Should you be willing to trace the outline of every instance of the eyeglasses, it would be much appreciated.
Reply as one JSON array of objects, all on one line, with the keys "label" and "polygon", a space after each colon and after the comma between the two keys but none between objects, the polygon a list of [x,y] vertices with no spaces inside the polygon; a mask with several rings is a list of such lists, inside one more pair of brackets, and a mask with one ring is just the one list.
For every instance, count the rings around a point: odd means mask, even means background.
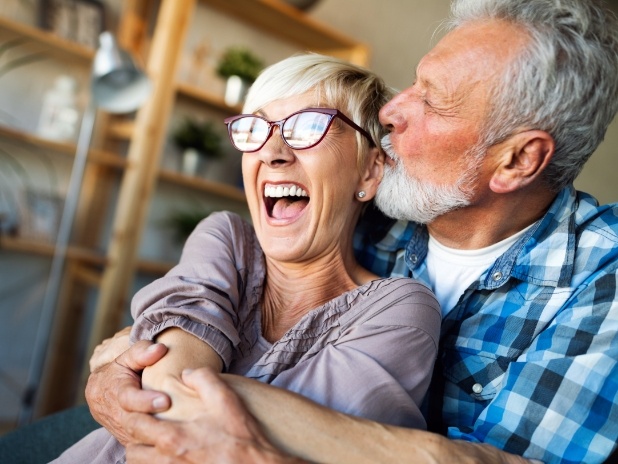
[{"label": "eyeglasses", "polygon": [[285,118],[278,121],[269,121],[263,117],[251,114],[243,114],[226,118],[224,121],[227,126],[230,139],[235,148],[245,153],[258,151],[263,147],[272,134],[274,126],[278,126],[283,140],[290,148],[300,150],[314,147],[323,140],[335,117],[339,117],[343,121],[362,134],[373,144],[371,137],[368,132],[363,129],[338,110],[329,108],[307,108],[294,113]]}]

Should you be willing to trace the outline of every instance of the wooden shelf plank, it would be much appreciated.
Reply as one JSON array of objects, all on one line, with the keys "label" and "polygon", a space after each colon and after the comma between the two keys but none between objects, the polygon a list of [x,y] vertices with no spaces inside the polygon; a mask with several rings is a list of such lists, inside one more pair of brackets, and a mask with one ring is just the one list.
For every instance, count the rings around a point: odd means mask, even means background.
[{"label": "wooden shelf plank", "polygon": [[159,179],[168,182],[206,192],[228,199],[244,203],[246,202],[246,196],[242,190],[229,184],[219,183],[196,177],[191,177],[171,170],[161,169],[159,172]]},{"label": "wooden shelf plank", "polygon": [[[197,86],[183,82],[176,82],[176,92],[179,97],[186,98],[205,105],[228,114],[233,114],[240,113],[242,110],[242,105],[230,106],[226,104],[223,97],[208,91],[203,90]],[[114,138],[122,140],[129,140],[132,136],[135,124],[133,120],[129,120],[121,117],[112,116],[107,127],[107,135]]]},{"label": "wooden shelf plank", "polygon": [[230,106],[225,103],[223,96],[218,95],[208,91],[206,91],[194,85],[181,82],[176,83],[176,88],[178,95],[207,105],[211,107],[231,114],[240,113],[242,110],[242,105]]},{"label": "wooden shelf plank", "polygon": [[[42,138],[29,133],[4,126],[0,126],[0,138],[10,139],[17,142],[49,150],[66,155],[75,156],[76,144],[68,142],[59,142]],[[112,152],[98,149],[91,149],[89,153],[89,159],[93,162],[117,168],[125,168],[128,164],[126,159]]]},{"label": "wooden shelf plank", "polygon": [[200,0],[205,4],[264,31],[269,34],[297,44],[310,50],[333,54],[365,66],[368,59],[368,47],[361,43],[342,34],[336,30],[321,23],[296,8],[279,0]]},{"label": "wooden shelf plank", "polygon": [[106,131],[106,136],[120,140],[130,140],[133,134],[135,123],[133,119],[129,119],[115,115],[110,115],[110,116]]},{"label": "wooden shelf plank", "polygon": [[102,277],[102,273],[99,269],[94,269],[86,265],[80,264],[76,265],[73,271],[73,278],[77,281],[95,288],[99,287],[101,285]]},{"label": "wooden shelf plank", "polygon": [[[38,241],[34,239],[18,237],[0,236],[0,250],[4,250],[28,253],[44,256],[52,257],[54,255],[55,247],[53,243]],[[103,266],[107,263],[106,258],[97,252],[87,249],[79,247],[70,246],[67,250],[67,258],[85,263],[90,265]]]},{"label": "wooden shelf plank", "polygon": [[42,46],[48,53],[56,58],[60,58],[65,60],[69,59],[84,61],[90,61],[94,58],[95,50],[78,43],[65,39],[53,33],[31,26],[13,21],[5,17],[0,17],[0,31],[4,31],[12,35],[19,37],[24,37],[38,46]]},{"label": "wooden shelf plank", "polygon": [[175,264],[170,262],[150,260],[140,259],[142,260],[138,260],[136,267],[137,271],[146,274],[157,275],[161,276],[167,273]]}]

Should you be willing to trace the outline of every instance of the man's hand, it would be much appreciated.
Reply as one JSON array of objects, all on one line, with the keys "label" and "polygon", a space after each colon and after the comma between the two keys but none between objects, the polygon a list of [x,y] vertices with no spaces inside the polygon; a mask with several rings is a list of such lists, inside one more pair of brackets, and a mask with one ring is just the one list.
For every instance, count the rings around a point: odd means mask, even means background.
[{"label": "man's hand", "polygon": [[159,361],[168,350],[164,345],[145,341],[140,341],[124,352],[113,361],[97,369],[90,375],[86,388],[86,399],[94,419],[106,428],[125,446],[135,440],[130,427],[125,426],[132,416],[144,417],[147,423],[148,416],[141,414],[131,414],[136,412],[145,413],[155,413],[167,410],[170,406],[170,400],[165,394],[154,391],[146,391],[141,389],[141,379],[139,374],[144,368]]},{"label": "man's hand", "polygon": [[237,395],[211,369],[206,368],[183,373],[183,381],[199,395],[200,405],[194,412],[194,419],[180,422],[170,421],[143,421],[140,416],[134,415],[129,426],[136,438],[144,444],[139,445],[129,444],[127,448],[127,459],[130,464],[174,463],[201,464],[216,463],[220,464],[245,462],[256,463],[298,463],[303,461],[283,455],[269,442],[253,417],[247,410]]}]

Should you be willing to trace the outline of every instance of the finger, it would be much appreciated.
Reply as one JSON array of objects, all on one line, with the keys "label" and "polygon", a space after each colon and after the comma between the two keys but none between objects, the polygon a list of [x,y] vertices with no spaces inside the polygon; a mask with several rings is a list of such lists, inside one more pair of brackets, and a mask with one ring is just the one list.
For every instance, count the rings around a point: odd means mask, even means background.
[{"label": "finger", "polygon": [[135,442],[144,445],[154,446],[156,445],[167,454],[176,455],[180,455],[180,443],[182,439],[181,423],[177,422],[160,420],[150,415],[134,413],[129,415],[125,418],[124,425],[129,433],[135,438]]},{"label": "finger", "polygon": [[89,360],[90,372],[93,372],[104,365],[111,362],[130,347],[130,331],[124,329],[116,334],[112,337],[105,340],[95,348],[93,354]]},{"label": "finger", "polygon": [[151,366],[162,358],[167,351],[167,347],[165,345],[158,343],[154,343],[150,341],[143,340],[136,343],[116,358],[116,363],[131,370],[136,372],[141,371],[146,367]]},{"label": "finger", "polygon": [[243,407],[241,401],[237,396],[218,374],[211,369],[207,368],[202,368],[194,370],[188,369],[182,372],[182,376],[183,382],[189,387],[196,391],[202,402],[214,408],[219,407],[227,408],[232,407]]},{"label": "finger", "polygon": [[124,410],[129,411],[154,414],[166,411],[171,407],[171,401],[169,397],[162,392],[151,390],[145,390],[141,389],[141,385],[129,384],[124,384],[118,391],[118,403]]},{"label": "finger", "polygon": [[118,363],[114,362],[102,367],[90,375],[86,387],[86,399],[93,415],[98,422],[109,428],[113,428],[114,424],[122,420],[122,413],[135,411],[149,413],[156,413],[166,411],[171,405],[170,399],[164,394],[160,392],[142,390],[140,376],[134,371]]}]

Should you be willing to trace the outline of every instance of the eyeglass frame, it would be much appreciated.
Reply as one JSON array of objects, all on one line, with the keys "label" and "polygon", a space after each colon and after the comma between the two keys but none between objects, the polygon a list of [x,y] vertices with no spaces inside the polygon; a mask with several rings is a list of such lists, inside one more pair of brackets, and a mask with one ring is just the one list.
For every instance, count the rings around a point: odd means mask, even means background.
[{"label": "eyeglass frame", "polygon": [[[372,138],[368,132],[358,125],[338,109],[322,107],[315,107],[302,109],[293,113],[278,121],[270,121],[263,117],[255,114],[242,114],[225,118],[224,121],[228,130],[228,135],[233,146],[240,151],[244,153],[252,153],[258,151],[263,148],[272,135],[274,127],[278,126],[281,137],[284,143],[289,147],[295,150],[303,150],[315,147],[324,139],[329,130],[334,119],[338,117],[344,122],[364,136],[368,139],[372,146],[376,146]],[[324,132],[316,142],[306,147],[298,148],[291,146],[285,138],[282,129],[285,122],[290,118],[298,114],[308,112],[315,112],[331,116],[326,125]],[[268,124],[268,133],[263,143],[258,148],[247,151],[240,150],[235,143],[232,134],[231,124],[237,120],[248,117],[259,118]]]}]

